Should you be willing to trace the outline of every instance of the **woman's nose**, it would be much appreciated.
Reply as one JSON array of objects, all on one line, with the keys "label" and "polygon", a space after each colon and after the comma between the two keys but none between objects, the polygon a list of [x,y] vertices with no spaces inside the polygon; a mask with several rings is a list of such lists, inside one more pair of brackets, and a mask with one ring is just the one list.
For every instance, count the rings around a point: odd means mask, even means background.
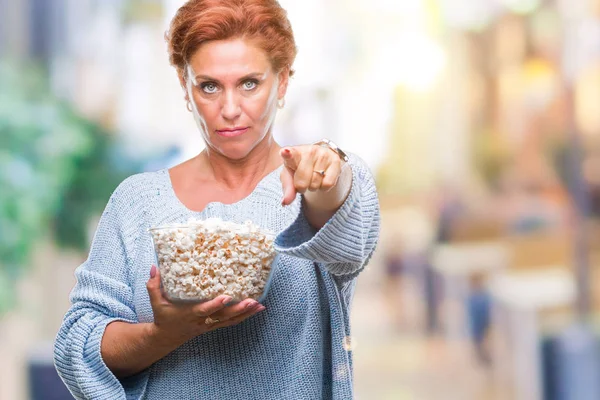
[{"label": "woman's nose", "polygon": [[230,92],[225,94],[224,98],[224,102],[222,106],[222,114],[223,118],[229,120],[233,120],[237,118],[241,113],[240,99],[236,95],[235,93]]}]

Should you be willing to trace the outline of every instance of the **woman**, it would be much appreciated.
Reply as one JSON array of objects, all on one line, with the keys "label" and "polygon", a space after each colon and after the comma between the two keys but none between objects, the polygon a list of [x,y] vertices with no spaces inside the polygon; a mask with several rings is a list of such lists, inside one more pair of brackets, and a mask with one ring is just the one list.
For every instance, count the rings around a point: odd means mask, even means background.
[{"label": "woman", "polygon": [[[114,192],[99,223],[87,261],[76,270],[77,284],[71,294],[72,308],[67,312],[55,344],[55,364],[62,378],[75,397],[89,399],[352,399],[351,355],[343,347],[349,332],[349,307],[356,277],[368,262],[378,238],[379,214],[377,195],[372,176],[359,158],[338,152],[332,144],[305,145],[282,148],[273,140],[272,127],[277,108],[282,106],[296,50],[290,25],[284,11],[275,0],[191,0],[178,10],[167,36],[171,61],[177,71],[186,99],[207,147],[195,157],[171,169],[135,175],[123,181]],[[185,221],[191,217],[201,218],[217,217],[242,223],[245,219],[278,233],[275,244],[278,255],[269,292],[262,305],[250,298],[228,307],[225,295],[199,305],[173,305],[162,296],[148,227]]]}]

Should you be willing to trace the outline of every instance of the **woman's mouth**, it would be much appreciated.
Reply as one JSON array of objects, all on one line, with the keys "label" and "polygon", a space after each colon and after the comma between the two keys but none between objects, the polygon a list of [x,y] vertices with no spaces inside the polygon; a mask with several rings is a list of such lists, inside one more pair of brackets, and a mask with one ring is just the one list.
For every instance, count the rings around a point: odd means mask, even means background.
[{"label": "woman's mouth", "polygon": [[239,127],[241,128],[224,129],[220,130],[216,130],[216,133],[221,136],[228,137],[234,137],[239,136],[247,132],[249,128],[250,127],[244,127],[246,128]]}]

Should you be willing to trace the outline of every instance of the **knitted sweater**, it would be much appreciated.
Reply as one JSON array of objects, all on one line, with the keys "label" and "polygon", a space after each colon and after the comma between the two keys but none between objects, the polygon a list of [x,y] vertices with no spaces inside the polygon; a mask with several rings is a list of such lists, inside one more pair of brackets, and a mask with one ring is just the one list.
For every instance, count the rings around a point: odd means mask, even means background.
[{"label": "knitted sweater", "polygon": [[[302,196],[298,195],[292,205],[281,206],[282,188],[279,176],[282,166],[264,177],[249,196],[233,204],[210,202],[202,212],[189,211],[175,196],[167,169],[133,175],[122,182],[112,195],[102,215],[93,240],[88,258],[75,272],[77,283],[69,296],[72,304],[65,317],[55,341],[55,365],[62,379],[77,399],[225,399],[229,400],[266,399],[314,400],[319,399],[349,399],[353,398],[352,377],[352,356],[345,342],[350,333],[349,312],[356,278],[373,253],[379,234],[379,204],[372,175],[361,159],[352,154],[349,162],[353,173],[352,187],[347,200],[325,226],[317,231],[309,225],[302,211]],[[269,290],[263,303],[266,309],[237,325],[212,331],[194,338],[135,376],[120,380],[107,368],[101,356],[100,345],[106,325],[115,320],[139,323],[154,321],[146,285],[155,256],[148,228],[187,220],[191,217],[202,219],[216,217],[240,223],[249,220],[278,234],[275,240],[276,256]]]}]

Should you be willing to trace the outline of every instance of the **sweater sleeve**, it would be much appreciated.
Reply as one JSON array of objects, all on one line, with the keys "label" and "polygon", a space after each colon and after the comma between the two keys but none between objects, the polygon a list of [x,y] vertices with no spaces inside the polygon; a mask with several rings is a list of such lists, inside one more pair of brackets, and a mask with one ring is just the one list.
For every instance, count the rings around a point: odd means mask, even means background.
[{"label": "sweater sleeve", "polygon": [[275,248],[280,253],[317,262],[323,265],[331,274],[344,281],[356,277],[368,262],[374,251],[379,238],[380,214],[377,192],[373,177],[369,169],[361,159],[354,155],[350,155],[349,165],[352,169],[352,184],[350,192],[346,200],[338,210],[324,226],[318,231],[309,224],[304,214],[301,210],[293,223],[275,238]]},{"label": "sweater sleeve", "polygon": [[147,383],[147,373],[143,372],[135,376],[121,381],[108,369],[101,356],[100,345],[106,326],[114,321],[138,322],[133,303],[133,295],[128,276],[129,258],[131,254],[126,247],[127,239],[122,228],[124,205],[133,199],[128,198],[127,179],[114,192],[101,217],[93,240],[88,258],[75,272],[77,282],[70,296],[71,306],[64,318],[55,341],[54,362],[59,375],[74,397],[78,399],[123,399],[138,398]]}]

